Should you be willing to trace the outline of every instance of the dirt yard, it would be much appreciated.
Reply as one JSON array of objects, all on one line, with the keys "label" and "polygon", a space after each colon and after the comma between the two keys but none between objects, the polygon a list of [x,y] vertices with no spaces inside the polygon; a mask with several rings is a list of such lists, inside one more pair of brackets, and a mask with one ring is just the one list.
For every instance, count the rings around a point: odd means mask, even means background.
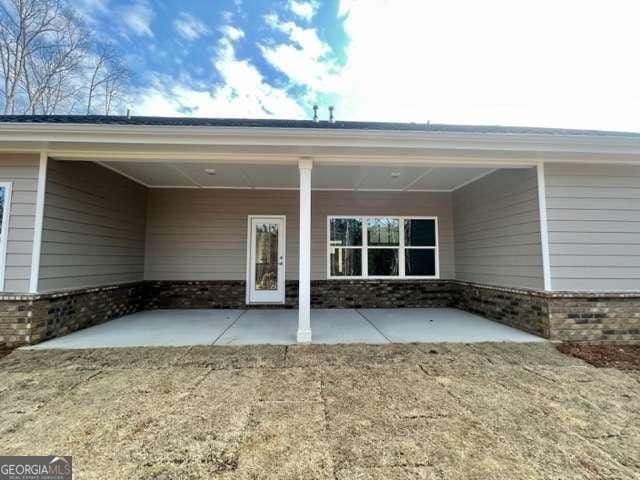
[{"label": "dirt yard", "polygon": [[637,479],[640,475],[640,372],[593,367],[576,358],[560,354],[551,344],[409,345],[321,347],[237,347],[149,348],[72,351],[16,351],[0,360],[0,442],[2,454],[72,454],[76,479],[455,479]]},{"label": "dirt yard", "polygon": [[560,352],[580,358],[597,367],[616,368],[623,370],[640,370],[640,345],[626,345],[622,346],[610,345],[595,345],[573,344],[561,344],[557,346]]},{"label": "dirt yard", "polygon": [[0,358],[1,358],[9,354],[12,350],[10,348],[3,344],[0,344]]}]

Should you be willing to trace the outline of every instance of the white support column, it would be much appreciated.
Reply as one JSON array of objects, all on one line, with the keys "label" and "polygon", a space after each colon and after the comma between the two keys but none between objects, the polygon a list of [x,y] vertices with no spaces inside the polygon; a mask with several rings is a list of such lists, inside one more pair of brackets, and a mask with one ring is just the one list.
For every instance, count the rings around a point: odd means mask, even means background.
[{"label": "white support column", "polygon": [[29,288],[29,293],[37,293],[38,289],[40,266],[41,247],[44,209],[46,182],[47,172],[48,156],[46,152],[41,152],[40,157],[36,198],[36,203],[32,251],[31,268]]},{"label": "white support column", "polygon": [[541,241],[541,250],[543,271],[544,287],[546,291],[552,291],[550,263],[549,242],[547,219],[546,196],[546,191],[544,167],[544,163],[539,163],[537,166],[538,202],[539,206],[539,214]]},{"label": "white support column", "polygon": [[300,159],[299,164],[300,177],[299,198],[300,205],[299,226],[300,233],[299,246],[299,315],[298,322],[297,341],[301,343],[311,343],[311,337],[310,310],[311,252],[311,172],[313,165],[312,159]]}]

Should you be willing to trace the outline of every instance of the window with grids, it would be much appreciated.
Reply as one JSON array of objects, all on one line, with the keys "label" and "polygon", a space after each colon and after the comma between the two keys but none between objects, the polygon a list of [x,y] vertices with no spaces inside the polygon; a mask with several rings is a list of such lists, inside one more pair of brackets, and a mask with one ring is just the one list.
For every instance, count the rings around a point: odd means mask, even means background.
[{"label": "window with grids", "polygon": [[437,217],[399,217],[365,216],[352,217],[330,216],[328,220],[328,278],[437,278],[439,273],[438,258]]}]

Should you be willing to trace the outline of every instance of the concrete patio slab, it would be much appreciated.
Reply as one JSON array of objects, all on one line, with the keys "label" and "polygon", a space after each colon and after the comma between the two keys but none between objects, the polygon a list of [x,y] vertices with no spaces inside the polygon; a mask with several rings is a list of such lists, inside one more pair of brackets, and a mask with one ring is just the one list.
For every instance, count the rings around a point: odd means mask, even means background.
[{"label": "concrete patio slab", "polygon": [[390,343],[374,326],[355,310],[351,309],[318,309],[311,311],[312,343],[321,344],[351,344],[355,343],[378,344]]},{"label": "concrete patio slab", "polygon": [[[26,348],[41,349],[59,348],[64,349],[153,346],[228,345],[296,345],[297,310],[272,309],[232,310],[203,309],[199,310],[159,310],[140,312],[85,329]],[[428,342],[521,342],[544,341],[544,339],[457,309],[417,308],[413,309],[324,309],[312,310],[311,320],[314,344],[350,344],[355,343],[370,344]]]},{"label": "concrete patio slab", "polygon": [[35,349],[47,349],[51,348],[70,349],[117,347],[210,345],[242,314],[244,310],[159,310],[139,312],[116,319],[29,347]]},{"label": "concrete patio slab", "polygon": [[[287,345],[296,343],[297,319],[297,310],[248,310],[221,336],[215,345],[253,345],[258,344]],[[389,343],[387,339],[369,322],[354,309],[314,309],[311,313],[311,324],[314,344],[348,344],[355,343],[378,344]]]},{"label": "concrete patio slab", "polygon": [[450,308],[408,308],[404,309],[363,309],[357,310],[387,338],[393,343],[429,342],[525,342],[546,341],[542,338],[461,310]]},{"label": "concrete patio slab", "polygon": [[260,344],[281,345],[296,344],[296,338],[298,314],[297,310],[246,310],[218,340],[216,345],[255,345]]}]

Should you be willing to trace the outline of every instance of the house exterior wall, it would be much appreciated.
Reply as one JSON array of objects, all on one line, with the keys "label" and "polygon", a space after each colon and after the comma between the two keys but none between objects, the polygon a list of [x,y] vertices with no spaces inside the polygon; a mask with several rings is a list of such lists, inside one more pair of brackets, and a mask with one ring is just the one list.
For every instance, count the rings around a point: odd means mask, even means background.
[{"label": "house exterior wall", "polygon": [[7,247],[4,292],[25,292],[29,290],[35,219],[35,211],[39,166],[39,155],[29,154],[0,154],[0,182],[13,182]]},{"label": "house exterior wall", "polygon": [[44,292],[65,289],[117,284],[143,280],[146,218],[146,189],[132,181],[101,166],[90,162],[67,162],[50,159],[48,163],[42,237],[39,291]]},{"label": "house exterior wall", "polygon": [[[509,169],[497,171],[453,193],[313,191],[312,203],[312,270],[311,301],[314,308],[350,308],[457,307],[554,340],[631,343],[640,341],[640,293],[543,292],[536,169]],[[50,159],[46,187],[39,294],[5,294],[0,300],[0,343],[15,345],[37,342],[144,309],[167,308],[246,308],[245,295],[247,215],[287,215],[287,279],[285,308],[297,307],[298,191],[281,190],[146,189],[102,167],[88,162],[60,162]],[[616,286],[636,278],[638,201],[634,196],[639,187],[640,169],[582,165],[578,176],[571,165],[552,164],[545,169],[553,286],[558,290],[605,290],[603,279]],[[326,275],[326,231],[328,215],[367,215],[438,216],[441,280],[327,280]],[[23,232],[23,241],[11,233],[7,269],[26,264],[20,288],[28,289],[38,166],[38,157],[1,157],[0,181],[14,181],[10,229]],[[564,262],[588,272],[594,258],[611,277],[570,279],[563,275]]]},{"label": "house exterior wall", "polygon": [[640,166],[553,163],[545,165],[546,200],[548,223],[551,279],[553,290],[580,291],[640,291]]},{"label": "house exterior wall", "polygon": [[501,169],[453,192],[453,207],[455,242],[455,259],[456,279],[468,282],[509,287],[544,289],[544,282],[542,262],[537,176],[535,168],[522,169]]},{"label": "house exterior wall", "polygon": [[298,191],[195,189],[150,189],[149,194],[146,248],[145,279],[153,280],[246,280],[247,230],[247,218],[249,214],[262,215],[286,215],[286,279],[297,278],[298,218]]},{"label": "house exterior wall", "polygon": [[[297,190],[152,189],[149,193],[145,275],[146,280],[246,280],[247,215],[286,215],[286,280],[296,280],[298,276],[298,221],[299,207]],[[314,191],[312,195],[312,280],[326,280],[327,246],[327,215],[417,215],[438,217],[440,250],[440,278],[454,278],[453,233],[451,194],[422,192],[366,192]]]}]

